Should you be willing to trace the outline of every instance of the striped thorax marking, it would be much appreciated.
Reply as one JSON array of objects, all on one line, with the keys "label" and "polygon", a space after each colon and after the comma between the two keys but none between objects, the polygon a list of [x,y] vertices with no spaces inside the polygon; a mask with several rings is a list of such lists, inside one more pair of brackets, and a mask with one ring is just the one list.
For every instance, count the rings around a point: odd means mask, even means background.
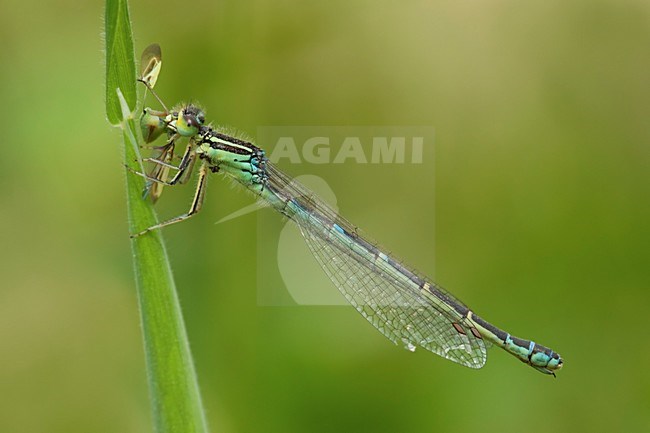
[{"label": "striped thorax marking", "polygon": [[207,127],[202,140],[204,142],[208,142],[211,148],[222,150],[237,154],[253,154],[259,149],[251,143],[222,134],[208,128]]}]

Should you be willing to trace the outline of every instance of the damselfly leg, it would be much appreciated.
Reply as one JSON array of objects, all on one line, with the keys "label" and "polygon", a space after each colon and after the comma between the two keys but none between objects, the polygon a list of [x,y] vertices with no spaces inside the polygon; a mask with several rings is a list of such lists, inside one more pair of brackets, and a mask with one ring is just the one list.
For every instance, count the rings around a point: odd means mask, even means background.
[{"label": "damselfly leg", "polygon": [[[207,181],[207,175],[210,170],[208,164],[204,162],[200,167],[197,182],[197,186],[189,211],[186,213],[145,229],[137,233],[130,236],[132,238],[138,237],[151,231],[157,229],[186,220],[195,215],[201,210],[204,200]],[[165,185],[174,185],[170,181],[169,183],[165,183]],[[192,158],[192,165],[195,158]]]}]

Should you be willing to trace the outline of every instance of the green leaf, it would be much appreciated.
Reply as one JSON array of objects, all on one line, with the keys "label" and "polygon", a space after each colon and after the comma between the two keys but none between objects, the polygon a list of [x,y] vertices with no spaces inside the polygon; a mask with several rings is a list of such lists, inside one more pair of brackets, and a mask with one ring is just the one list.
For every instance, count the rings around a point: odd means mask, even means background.
[{"label": "green leaf", "polygon": [[[152,406],[155,431],[159,433],[186,432],[204,433],[208,431],[181,310],[171,269],[160,230],[156,230],[131,240],[131,244],[144,343],[146,365]],[[107,99],[106,110],[109,121],[122,129],[125,148],[125,163],[134,170],[141,171],[139,148],[142,141],[138,123],[131,114],[136,104],[135,62],[127,0],[106,0],[106,79]],[[157,218],[150,202],[141,198],[145,180],[127,170],[126,175],[128,222],[130,232],[135,233],[157,223]]]}]

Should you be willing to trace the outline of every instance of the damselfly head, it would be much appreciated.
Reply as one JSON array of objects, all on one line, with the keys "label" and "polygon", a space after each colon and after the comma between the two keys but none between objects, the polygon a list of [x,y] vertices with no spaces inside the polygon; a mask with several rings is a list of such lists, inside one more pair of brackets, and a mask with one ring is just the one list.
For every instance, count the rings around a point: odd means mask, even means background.
[{"label": "damselfly head", "polygon": [[205,113],[197,106],[190,104],[183,107],[179,110],[178,117],[176,124],[176,129],[179,134],[186,137],[196,136],[205,122]]}]

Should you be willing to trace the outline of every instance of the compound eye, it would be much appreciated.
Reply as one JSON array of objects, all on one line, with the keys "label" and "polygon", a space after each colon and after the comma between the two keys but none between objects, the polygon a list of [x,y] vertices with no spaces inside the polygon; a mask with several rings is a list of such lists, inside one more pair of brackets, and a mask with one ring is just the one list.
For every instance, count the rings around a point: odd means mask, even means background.
[{"label": "compound eye", "polygon": [[196,117],[196,116],[191,115],[188,115],[184,116],[185,121],[188,126],[193,127],[198,126],[198,121]]}]

